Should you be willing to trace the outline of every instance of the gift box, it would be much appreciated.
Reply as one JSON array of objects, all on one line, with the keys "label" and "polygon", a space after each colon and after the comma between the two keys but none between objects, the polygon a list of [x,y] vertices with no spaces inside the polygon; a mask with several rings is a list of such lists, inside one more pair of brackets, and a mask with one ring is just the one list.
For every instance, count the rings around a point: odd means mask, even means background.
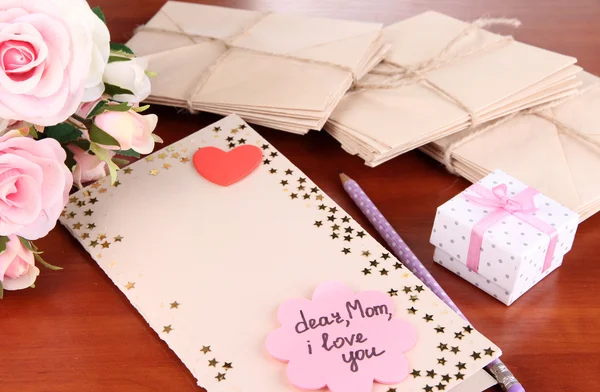
[{"label": "gift box", "polygon": [[460,276],[507,305],[511,304],[543,278],[561,265],[564,255],[571,249],[579,221],[579,215],[561,204],[503,172],[496,170],[438,208],[430,240],[435,247],[434,261]]}]

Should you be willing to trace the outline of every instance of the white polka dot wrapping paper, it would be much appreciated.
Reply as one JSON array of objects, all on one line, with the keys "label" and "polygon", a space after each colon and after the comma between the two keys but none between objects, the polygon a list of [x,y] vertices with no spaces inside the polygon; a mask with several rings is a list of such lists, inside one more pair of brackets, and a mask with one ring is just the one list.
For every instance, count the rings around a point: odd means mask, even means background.
[{"label": "white polka dot wrapping paper", "polygon": [[435,219],[430,240],[435,247],[434,261],[470,282],[507,305],[511,304],[541,280],[561,265],[564,255],[571,249],[579,221],[579,215],[552,199],[534,190],[520,181],[499,170],[496,170],[438,208]]}]

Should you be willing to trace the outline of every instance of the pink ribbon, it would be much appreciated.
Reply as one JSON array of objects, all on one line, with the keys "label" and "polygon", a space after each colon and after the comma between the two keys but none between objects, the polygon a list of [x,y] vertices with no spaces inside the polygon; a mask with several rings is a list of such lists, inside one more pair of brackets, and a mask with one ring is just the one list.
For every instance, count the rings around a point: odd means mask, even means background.
[{"label": "pink ribbon", "polygon": [[558,232],[553,226],[531,215],[531,213],[538,210],[533,199],[539,192],[534,189],[529,187],[524,190],[512,198],[507,197],[507,187],[504,183],[494,187],[491,190],[477,183],[472,186],[468,189],[476,194],[464,193],[464,196],[469,200],[479,205],[494,208],[496,208],[485,216],[482,220],[475,224],[471,232],[467,260],[467,267],[474,271],[478,271],[480,260],[480,253],[484,235],[487,229],[502,219],[509,215],[513,215],[549,236],[550,240],[543,266],[543,271],[546,271],[551,265],[558,238]]}]

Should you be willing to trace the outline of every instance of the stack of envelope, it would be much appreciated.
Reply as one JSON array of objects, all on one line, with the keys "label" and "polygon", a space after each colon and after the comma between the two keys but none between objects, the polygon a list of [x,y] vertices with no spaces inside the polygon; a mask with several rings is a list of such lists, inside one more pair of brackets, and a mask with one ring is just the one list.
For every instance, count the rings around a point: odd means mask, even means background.
[{"label": "stack of envelope", "polygon": [[[580,84],[575,76],[582,70],[575,65],[576,59],[518,42],[508,36],[499,35],[436,12],[427,12],[384,28],[385,41],[392,46],[385,60],[360,81],[354,91],[349,92],[332,114],[325,128],[348,152],[359,155],[370,166],[376,166],[403,153],[438,139],[520,110],[560,98],[573,93]],[[511,20],[501,20],[496,23],[505,24]]]},{"label": "stack of envelope", "polygon": [[[463,132],[436,141],[421,148],[424,152],[442,162],[449,146],[453,145],[451,156],[451,169],[473,182],[478,181],[494,170],[499,169],[522,181],[580,214],[582,221],[600,210],[600,110],[600,78],[584,72],[577,78],[582,81],[581,94],[569,99],[557,106],[534,114],[523,113],[500,123],[496,126],[485,126],[487,130],[481,132],[477,129]],[[468,140],[464,138],[474,132],[479,133]],[[457,140],[467,140],[457,145]]]},{"label": "stack of envelope", "polygon": [[333,110],[354,82],[365,75],[384,58],[388,47],[383,41],[382,26],[378,24],[259,12],[170,1],[144,26],[140,27],[127,45],[139,56],[149,60],[149,70],[158,73],[148,102],[222,114],[236,113],[249,122],[304,135],[311,129],[321,129]]}]

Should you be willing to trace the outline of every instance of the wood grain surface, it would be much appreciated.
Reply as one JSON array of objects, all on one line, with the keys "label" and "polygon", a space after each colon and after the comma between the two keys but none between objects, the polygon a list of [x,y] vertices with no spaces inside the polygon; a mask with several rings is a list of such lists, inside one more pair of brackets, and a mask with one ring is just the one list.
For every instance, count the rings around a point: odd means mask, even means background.
[{"label": "wood grain surface", "polygon": [[[368,168],[357,158],[346,154],[333,139],[323,132],[312,132],[305,138],[257,127],[258,131],[300,168],[372,233],[376,234],[344,192],[337,175],[340,169],[357,180],[476,327],[504,350],[503,360],[531,392],[544,391],[592,392],[600,390],[596,376],[600,367],[600,286],[597,281],[600,274],[600,214],[581,224],[573,249],[565,258],[563,265],[509,308],[432,262],[433,249],[428,240],[436,207],[465,188],[469,183],[446,172],[439,164],[418,152],[410,152],[375,169]],[[38,242],[48,261],[63,266],[65,270],[56,272],[44,270],[34,289],[6,293],[0,305],[0,391],[200,391],[192,376],[174,354],[158,337],[89,256],[62,227],[58,226],[49,236]],[[577,57],[580,64],[592,73],[600,74],[600,0],[220,0],[203,3],[265,11],[274,11],[389,23],[432,9],[466,20],[487,16],[518,17],[524,25],[513,34],[520,41]],[[126,42],[136,26],[144,23],[159,10],[165,0],[90,0],[104,9],[114,42]],[[151,110],[160,116],[158,134],[171,143],[217,120],[219,116],[207,114],[192,115],[169,108],[155,107]]]}]

